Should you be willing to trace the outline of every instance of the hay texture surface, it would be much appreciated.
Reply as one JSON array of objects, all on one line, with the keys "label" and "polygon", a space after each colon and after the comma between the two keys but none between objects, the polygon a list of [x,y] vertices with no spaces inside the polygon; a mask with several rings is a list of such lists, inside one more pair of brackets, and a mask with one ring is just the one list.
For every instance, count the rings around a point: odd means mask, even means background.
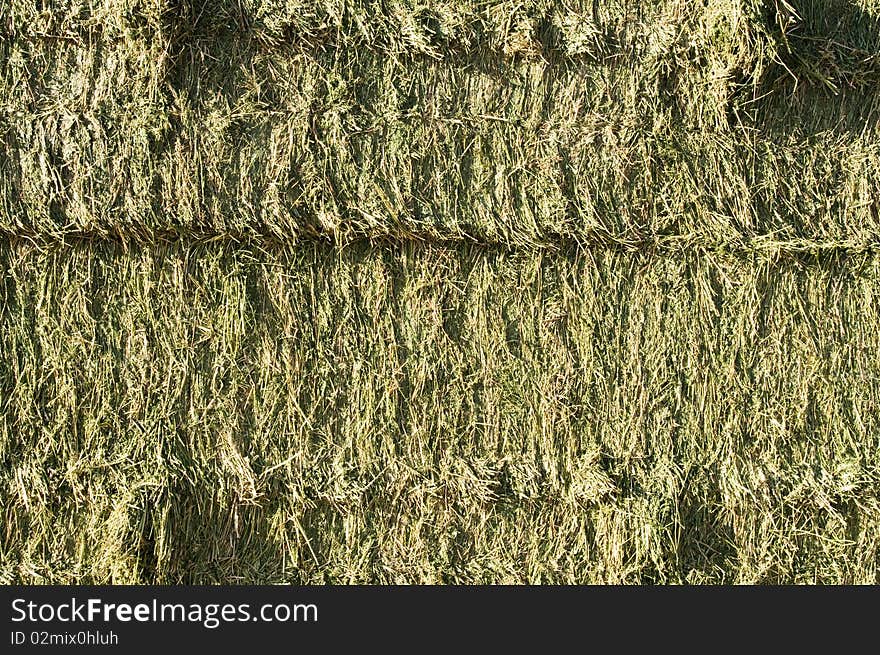
[{"label": "hay texture surface", "polygon": [[294,583],[629,583],[878,582],[880,546],[880,1],[865,0],[6,0],[0,14],[0,582]]}]

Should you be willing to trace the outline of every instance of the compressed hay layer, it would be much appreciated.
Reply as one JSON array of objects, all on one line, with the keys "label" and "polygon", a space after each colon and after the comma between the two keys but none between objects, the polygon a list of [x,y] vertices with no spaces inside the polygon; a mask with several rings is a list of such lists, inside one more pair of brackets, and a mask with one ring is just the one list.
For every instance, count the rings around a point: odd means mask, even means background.
[{"label": "compressed hay layer", "polygon": [[414,2],[259,0],[57,0],[48,11],[38,0],[13,0],[0,9],[0,233],[43,240],[79,235],[152,241],[174,235],[271,238],[285,242],[318,237],[344,242],[361,236],[476,241],[514,246],[579,242],[634,249],[673,243],[739,250],[873,249],[880,241],[877,106],[880,1],[682,0]]},{"label": "compressed hay layer", "polygon": [[425,0],[9,0],[0,6],[0,484],[0,582],[879,582],[880,195],[877,90],[880,86],[880,0]]},{"label": "compressed hay layer", "polygon": [[10,241],[0,246],[0,490],[0,581],[23,582],[878,582],[880,457],[880,259],[876,255],[764,258],[693,252],[673,257],[593,249],[538,253],[406,245],[259,249],[252,245],[43,247]]}]

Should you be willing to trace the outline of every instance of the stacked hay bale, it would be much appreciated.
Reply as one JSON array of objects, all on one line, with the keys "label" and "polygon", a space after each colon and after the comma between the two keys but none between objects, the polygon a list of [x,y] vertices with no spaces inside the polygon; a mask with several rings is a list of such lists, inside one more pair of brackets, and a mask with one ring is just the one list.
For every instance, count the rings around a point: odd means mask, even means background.
[{"label": "stacked hay bale", "polygon": [[880,292],[877,92],[880,6],[876,1],[685,0],[428,0],[51,0],[14,0],[0,8],[0,501],[9,527],[0,538],[0,580],[72,582],[589,582],[876,581]]}]

